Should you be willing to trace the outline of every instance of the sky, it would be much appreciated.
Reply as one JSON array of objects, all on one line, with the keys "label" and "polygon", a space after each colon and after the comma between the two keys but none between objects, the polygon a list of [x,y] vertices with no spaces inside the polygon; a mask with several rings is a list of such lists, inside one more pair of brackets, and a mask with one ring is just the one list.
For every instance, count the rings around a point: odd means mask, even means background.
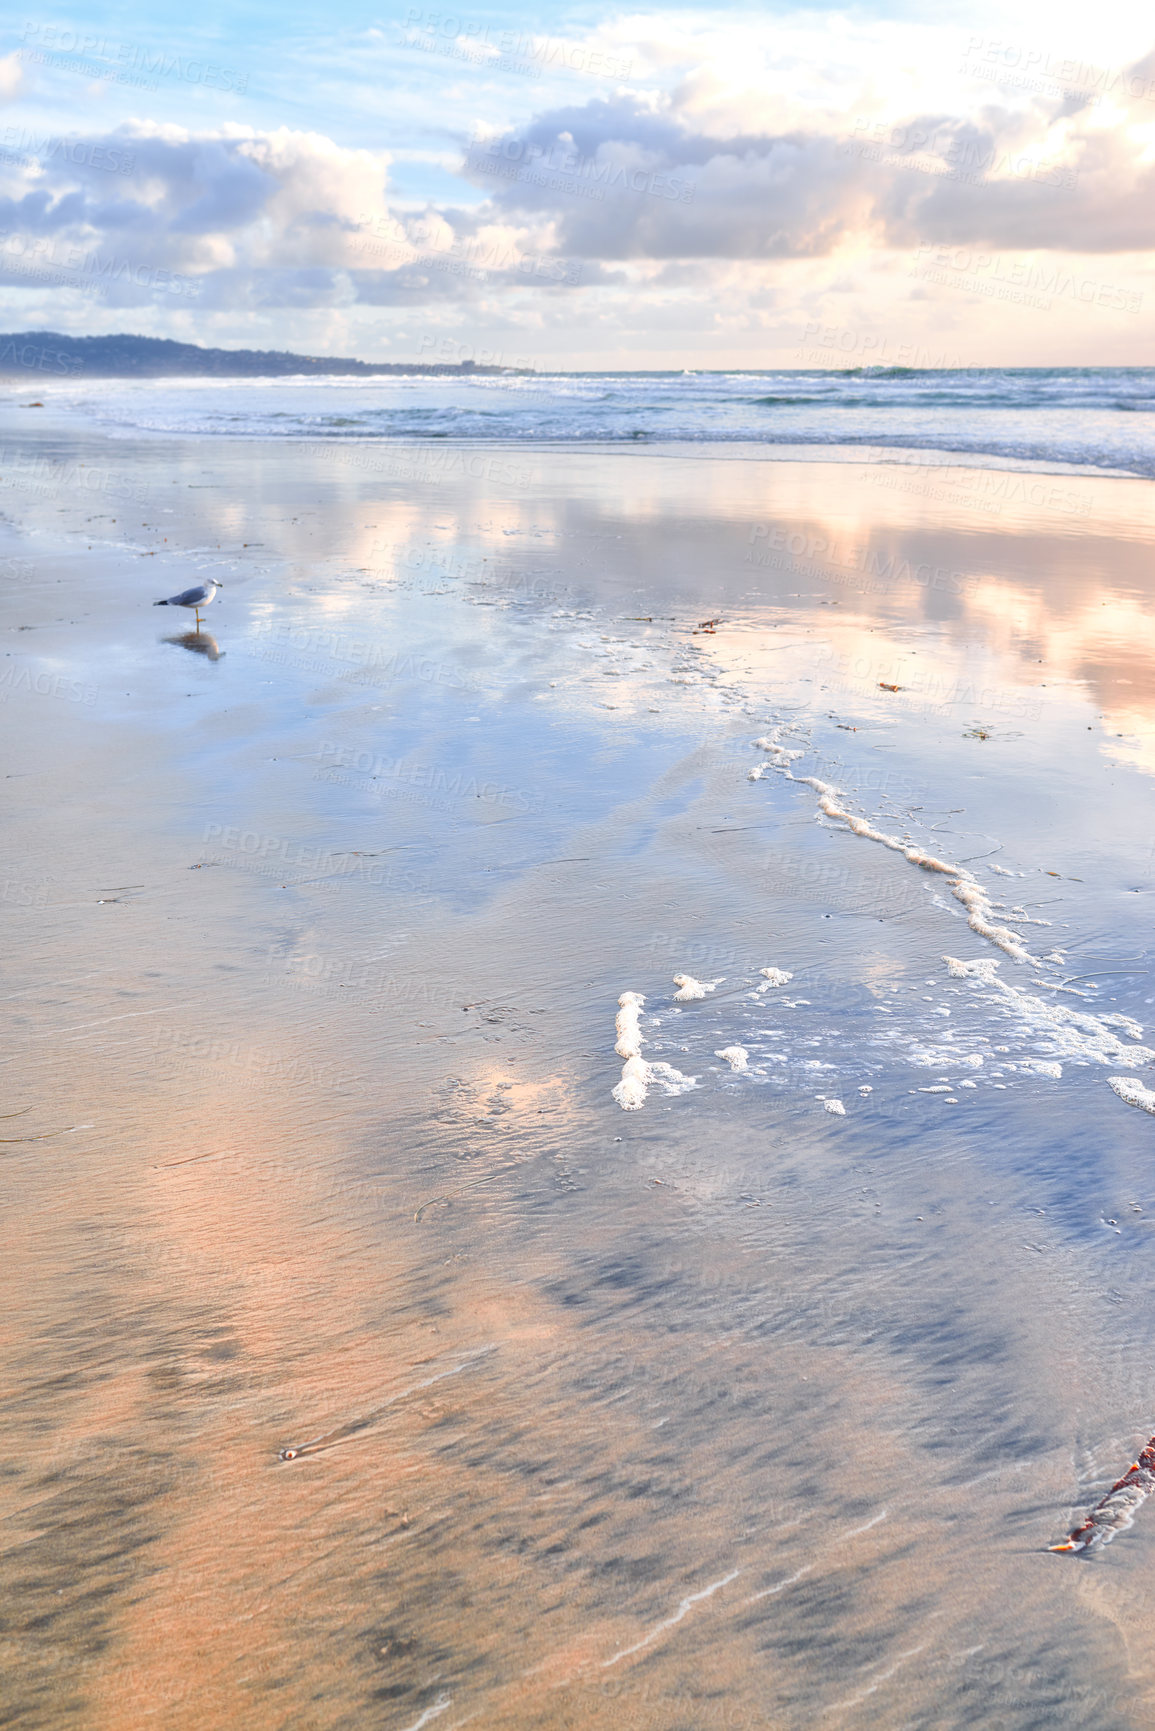
[{"label": "sky", "polygon": [[703,8],[697,5],[485,7],[248,4],[206,9],[133,3],[10,12],[0,43],[0,327],[82,335],[127,331],[214,346],[287,349],[376,360],[462,360],[563,369],[1155,364],[1155,18],[1138,5],[1053,3]]}]

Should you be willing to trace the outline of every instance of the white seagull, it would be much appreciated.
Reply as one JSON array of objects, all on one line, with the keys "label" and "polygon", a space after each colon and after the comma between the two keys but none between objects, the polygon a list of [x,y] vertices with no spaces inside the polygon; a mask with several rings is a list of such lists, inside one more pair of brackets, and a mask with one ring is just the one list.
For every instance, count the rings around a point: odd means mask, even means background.
[{"label": "white seagull", "polygon": [[154,602],[156,606],[176,606],[194,610],[196,617],[196,624],[198,631],[201,625],[200,610],[207,607],[215,599],[216,591],[223,586],[217,579],[209,579],[205,584],[194,586],[175,596]]}]

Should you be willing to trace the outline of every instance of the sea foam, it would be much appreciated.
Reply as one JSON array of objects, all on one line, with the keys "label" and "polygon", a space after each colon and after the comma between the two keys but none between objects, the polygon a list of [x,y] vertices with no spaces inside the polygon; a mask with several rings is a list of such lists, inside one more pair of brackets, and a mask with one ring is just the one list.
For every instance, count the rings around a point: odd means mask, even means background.
[{"label": "sea foam", "polygon": [[1155,1115],[1155,1091],[1149,1090],[1137,1078],[1116,1076],[1108,1079],[1110,1086],[1119,1098],[1128,1104]]},{"label": "sea foam", "polygon": [[714,1052],[715,1056],[724,1060],[729,1064],[732,1071],[737,1072],[746,1070],[748,1066],[748,1053],[746,1049],[737,1045],[732,1045]]},{"label": "sea foam", "polygon": [[686,974],[680,973],[673,976],[673,983],[680,988],[675,995],[675,1002],[687,1002],[703,999],[708,993],[713,992],[718,984],[722,983],[722,979],[712,982],[702,982]]},{"label": "sea foam", "polygon": [[619,996],[615,1028],[617,1035],[615,1051],[624,1061],[621,1079],[612,1090],[612,1096],[623,1110],[638,1110],[644,1105],[649,1086],[656,1082],[668,1093],[679,1094],[695,1086],[696,1078],[688,1077],[665,1062],[648,1063],[640,1056],[643,1039],[640,1028],[640,1015],[645,1002],[644,994],[628,991]]},{"label": "sea foam", "polygon": [[1020,935],[1007,926],[997,923],[994,906],[983,885],[964,867],[944,861],[879,829],[839,803],[840,793],[836,787],[816,777],[794,775],[790,764],[804,753],[782,747],[774,737],[763,736],[752,743],[770,756],[772,767],[791,781],[811,787],[817,794],[819,810],[832,820],[845,824],[852,833],[901,854],[907,861],[923,870],[945,876],[954,896],[964,907],[971,930],[1001,949],[1014,960],[1038,967],[1040,963],[1026,948]]},{"label": "sea foam", "polygon": [[[956,978],[971,978],[992,989],[1003,1002],[1021,1016],[1028,1028],[1049,1035],[1058,1058],[1083,1059],[1098,1063],[1143,1066],[1155,1062],[1155,1051],[1140,1044],[1126,1046],[1113,1029],[1118,1026],[1134,1038],[1144,1033],[1143,1027],[1132,1019],[1115,1015],[1099,1016],[1040,999],[997,977],[998,961],[988,957],[967,963],[944,955],[949,973]],[[1044,1070],[1039,1059],[1028,1061],[1043,1074],[1062,1074],[1057,1063]]]},{"label": "sea foam", "polygon": [[760,969],[760,973],[767,983],[757,988],[760,993],[786,984],[793,979],[794,974],[772,966]]}]

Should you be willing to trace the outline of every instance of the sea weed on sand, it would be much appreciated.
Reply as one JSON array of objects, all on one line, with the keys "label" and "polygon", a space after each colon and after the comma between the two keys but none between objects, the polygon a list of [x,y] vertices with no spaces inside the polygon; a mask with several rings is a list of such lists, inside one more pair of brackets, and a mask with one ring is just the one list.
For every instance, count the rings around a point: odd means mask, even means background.
[{"label": "sea weed on sand", "polygon": [[1080,1525],[1073,1529],[1066,1540],[1047,1549],[1054,1552],[1080,1552],[1094,1549],[1111,1541],[1117,1534],[1132,1526],[1137,1510],[1155,1488],[1155,1437],[1152,1437],[1131,1467],[1112,1487]]}]

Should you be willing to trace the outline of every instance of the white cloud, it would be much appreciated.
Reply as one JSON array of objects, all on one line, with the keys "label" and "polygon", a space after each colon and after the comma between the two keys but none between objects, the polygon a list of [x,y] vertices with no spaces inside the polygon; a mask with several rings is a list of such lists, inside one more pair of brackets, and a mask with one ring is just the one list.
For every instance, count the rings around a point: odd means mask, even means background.
[{"label": "white cloud", "polygon": [[[427,330],[536,332],[560,359],[618,342],[624,354],[728,344],[731,359],[793,358],[805,329],[822,320],[846,333],[908,334],[924,349],[984,358],[976,333],[1003,333],[1018,318],[1017,354],[1039,361],[1084,336],[1099,360],[1105,330],[1125,359],[1137,320],[1111,311],[1139,297],[1132,279],[1155,240],[1155,55],[1143,55],[1143,18],[1109,19],[1099,37],[1086,17],[1045,13],[1040,0],[999,37],[997,17],[934,24],[807,13],[758,18],[660,12],[613,18],[569,39],[631,66],[628,79],[570,76],[543,84],[402,52],[427,82],[421,97],[398,88],[393,150],[346,145],[331,110],[326,130],[132,121],[88,135],[9,141],[0,169],[0,281],[46,300],[75,280],[54,271],[61,254],[114,256],[145,268],[99,281],[99,296],[79,308],[131,306],[176,320],[196,314],[216,330],[267,327],[344,329],[377,347],[407,320],[428,314]],[[1015,260],[1029,251],[1122,285],[1116,298],[1014,312],[995,299]],[[965,263],[934,272],[918,248],[978,248],[999,256],[987,279]],[[380,104],[374,42],[363,42],[342,89]],[[456,189],[445,178],[463,163],[446,145],[488,111],[495,148],[473,147]],[[155,273],[180,273],[197,292],[173,296]],[[0,63],[0,96],[22,67],[12,55]],[[381,47],[398,81],[398,48]],[[384,132],[351,126],[349,135],[374,140]],[[439,76],[453,101],[428,96]]]},{"label": "white cloud", "polygon": [[18,50],[0,58],[0,101],[10,101],[20,94],[24,80],[24,68]]},{"label": "white cloud", "polygon": [[[468,145],[465,172],[508,220],[551,217],[561,250],[592,258],[773,258],[824,256],[848,245],[975,244],[1092,252],[1137,250],[1155,245],[1155,55],[1121,71],[1111,99],[1077,108],[1060,99],[1014,103],[984,99],[965,108],[918,109],[880,119],[865,115],[779,125],[774,101],[760,131],[737,132],[733,124],[744,103],[726,107],[713,81],[699,79],[662,96],[618,94],[547,112],[520,127]],[[724,108],[729,119],[721,132],[705,131],[698,116]]]},{"label": "white cloud", "polygon": [[[511,285],[535,292],[572,288],[580,275],[575,263],[558,256],[556,225],[548,215],[502,216],[500,212],[393,208],[388,195],[388,153],[344,148],[320,133],[228,126],[210,133],[137,122],[100,137],[62,139],[21,130],[4,172],[9,192],[0,198],[0,280],[23,287],[55,278],[58,286],[87,286],[88,258],[114,256],[133,268],[100,279],[100,290],[116,304],[133,304],[155,292],[155,272],[165,272],[163,292],[196,294],[206,306],[406,305],[475,300],[488,288]],[[167,279],[174,271],[183,279],[175,291]]]}]

